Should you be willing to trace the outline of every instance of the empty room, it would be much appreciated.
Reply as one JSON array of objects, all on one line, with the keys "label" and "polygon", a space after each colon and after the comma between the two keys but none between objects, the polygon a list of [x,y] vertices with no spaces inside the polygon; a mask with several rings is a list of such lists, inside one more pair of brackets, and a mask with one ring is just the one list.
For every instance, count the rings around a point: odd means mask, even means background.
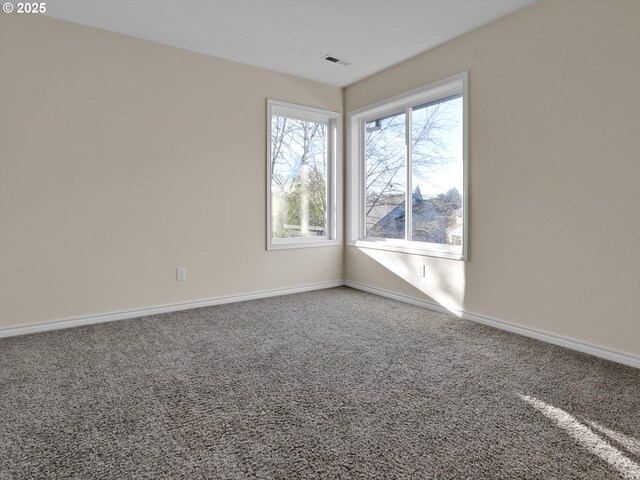
[{"label": "empty room", "polygon": [[49,0],[33,3],[5,0],[0,18],[0,479],[640,479],[640,0]]}]

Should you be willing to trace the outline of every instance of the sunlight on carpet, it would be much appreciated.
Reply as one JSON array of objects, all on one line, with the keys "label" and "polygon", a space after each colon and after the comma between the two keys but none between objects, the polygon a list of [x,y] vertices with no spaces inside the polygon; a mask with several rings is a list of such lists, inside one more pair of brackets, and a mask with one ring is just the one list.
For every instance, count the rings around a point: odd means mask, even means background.
[{"label": "sunlight on carpet", "polygon": [[[572,437],[582,446],[587,449],[593,454],[603,459],[618,471],[625,480],[636,480],[640,479],[640,465],[628,458],[618,449],[605,440],[600,437],[585,425],[581,423],[573,416],[561,409],[553,406],[533,397],[519,394],[520,398],[539,411]],[[633,440],[632,446],[637,446],[637,440],[633,439],[628,439],[624,436],[613,431],[606,429],[615,438],[622,438],[628,443],[632,443],[628,440]]]}]

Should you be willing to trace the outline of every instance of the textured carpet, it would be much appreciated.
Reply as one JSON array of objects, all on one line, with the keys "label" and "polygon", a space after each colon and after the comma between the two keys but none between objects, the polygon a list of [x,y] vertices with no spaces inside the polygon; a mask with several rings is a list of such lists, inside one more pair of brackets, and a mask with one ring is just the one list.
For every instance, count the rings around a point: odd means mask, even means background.
[{"label": "textured carpet", "polygon": [[346,288],[314,292],[199,309],[0,340],[0,479],[75,478],[81,479],[174,478],[297,478],[604,479],[640,477],[640,370],[627,367],[451,317]]}]

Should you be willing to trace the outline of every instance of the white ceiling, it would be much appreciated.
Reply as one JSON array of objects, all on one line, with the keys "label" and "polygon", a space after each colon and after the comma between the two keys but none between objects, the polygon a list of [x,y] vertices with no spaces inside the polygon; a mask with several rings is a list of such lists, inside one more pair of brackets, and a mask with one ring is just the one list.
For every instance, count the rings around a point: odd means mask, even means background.
[{"label": "white ceiling", "polygon": [[[536,0],[48,0],[47,15],[79,23],[298,76],[337,86],[346,86],[528,5]],[[322,59],[327,53],[354,62],[349,66],[336,65]]]}]

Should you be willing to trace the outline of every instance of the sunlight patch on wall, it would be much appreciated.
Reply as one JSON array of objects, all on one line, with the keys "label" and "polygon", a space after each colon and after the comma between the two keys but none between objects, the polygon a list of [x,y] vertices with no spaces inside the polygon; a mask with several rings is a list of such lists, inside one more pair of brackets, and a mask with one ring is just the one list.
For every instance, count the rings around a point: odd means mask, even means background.
[{"label": "sunlight patch on wall", "polygon": [[[465,266],[464,262],[439,259],[423,256],[402,254],[373,249],[361,248],[359,250],[378,263],[429,297],[456,316],[461,317],[464,309],[465,283]],[[420,269],[423,264],[425,268],[424,277],[419,273]]]},{"label": "sunlight patch on wall", "polygon": [[[619,450],[608,442],[593,432],[590,428],[578,421],[575,417],[563,410],[548,404],[540,400],[530,396],[518,394],[520,398],[540,412],[568,434],[580,445],[609,464],[619,472],[624,479],[632,480],[640,478],[640,465],[627,457]],[[618,432],[608,431],[618,434]]]}]

